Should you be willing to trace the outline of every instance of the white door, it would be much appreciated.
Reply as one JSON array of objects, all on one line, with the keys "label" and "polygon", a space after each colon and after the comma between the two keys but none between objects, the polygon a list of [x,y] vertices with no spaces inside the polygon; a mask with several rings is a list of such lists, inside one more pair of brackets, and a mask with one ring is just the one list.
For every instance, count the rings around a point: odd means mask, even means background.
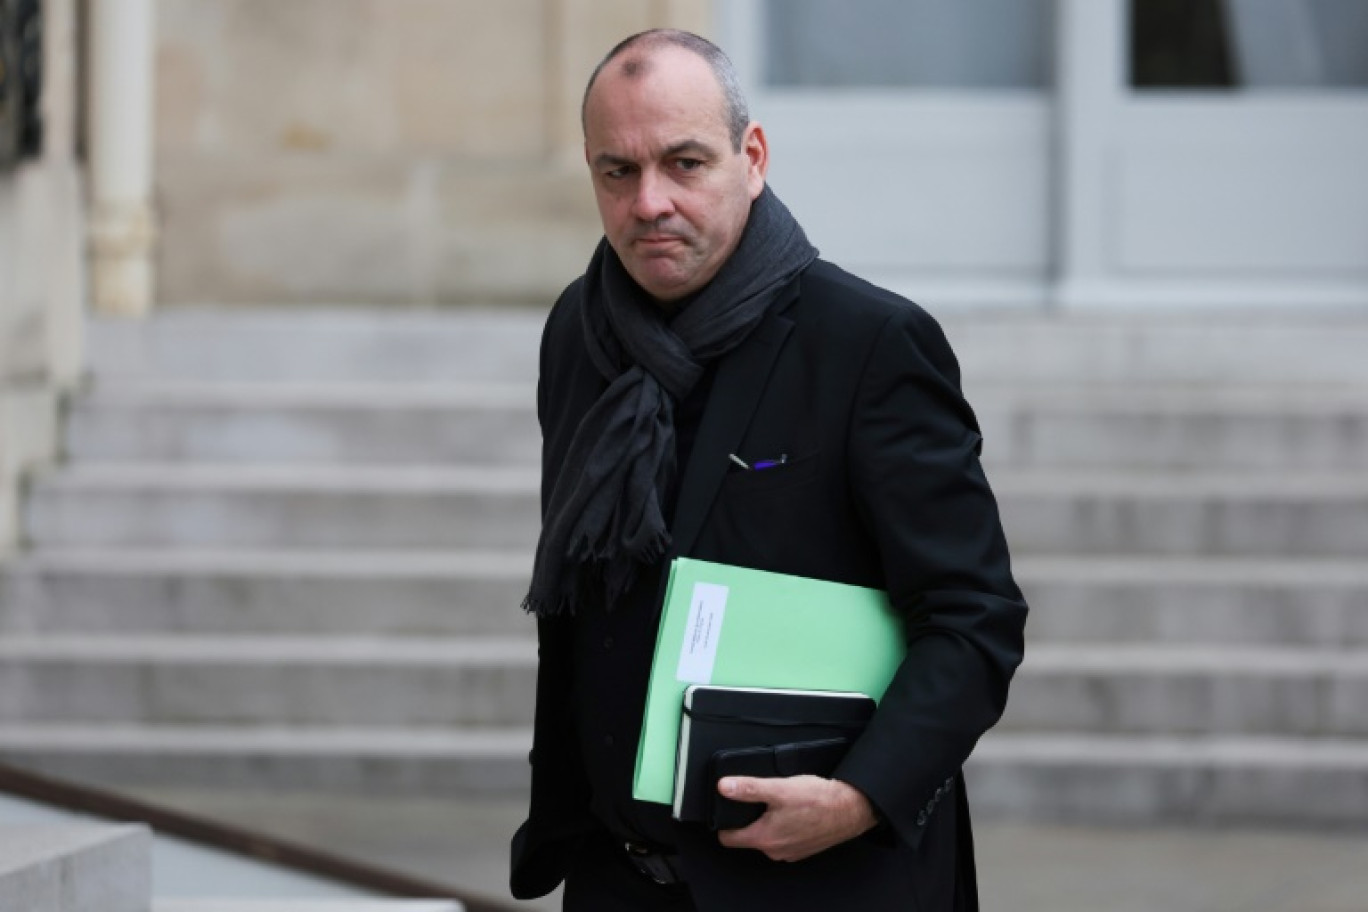
[{"label": "white door", "polygon": [[1051,266],[1049,85],[1051,81],[1052,2],[1042,0],[721,0],[716,5],[721,40],[740,69],[756,118],[766,127],[771,147],[771,185],[797,215],[825,257],[877,283],[931,304],[1041,305],[1045,300]]},{"label": "white door", "polygon": [[1360,0],[1190,0],[1180,16],[1161,19],[1152,0],[1131,0],[1128,27],[1132,30],[1127,83],[1108,156],[1109,198],[1104,200],[1109,280],[1097,292],[1098,303],[1140,306],[1197,304],[1290,307],[1341,306],[1368,308],[1368,4]]},{"label": "white door", "polygon": [[796,212],[825,256],[881,284],[932,305],[1111,307],[1368,307],[1368,1],[1352,0],[717,0],[718,25],[772,143],[772,185]]}]

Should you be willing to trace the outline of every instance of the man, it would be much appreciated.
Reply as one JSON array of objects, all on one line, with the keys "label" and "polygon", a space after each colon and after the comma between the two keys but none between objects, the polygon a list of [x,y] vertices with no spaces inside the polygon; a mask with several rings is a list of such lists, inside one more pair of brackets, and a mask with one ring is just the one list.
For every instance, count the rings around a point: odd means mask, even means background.
[{"label": "man", "polygon": [[[994,499],[979,466],[976,419],[959,392],[958,366],[936,323],[919,308],[819,260],[796,221],[765,185],[769,151],[763,130],[750,120],[731,65],[715,46],[689,33],[657,30],[631,37],[610,52],[588,83],[583,108],[586,155],[605,233],[583,276],[566,289],[548,317],[542,343],[538,412],[543,431],[543,529],[526,607],[537,615],[540,650],[530,815],[513,840],[512,890],[520,899],[544,895],[564,880],[566,910],[899,909],[976,909],[971,836],[961,765],[1004,708],[1009,679],[1021,658],[1025,606],[1012,577]],[[755,824],[719,834],[671,820],[669,806],[632,801],[632,774],[666,566],[677,555],[885,589],[905,622],[907,655],[874,716],[831,778],[723,779],[722,793],[767,806]]]}]

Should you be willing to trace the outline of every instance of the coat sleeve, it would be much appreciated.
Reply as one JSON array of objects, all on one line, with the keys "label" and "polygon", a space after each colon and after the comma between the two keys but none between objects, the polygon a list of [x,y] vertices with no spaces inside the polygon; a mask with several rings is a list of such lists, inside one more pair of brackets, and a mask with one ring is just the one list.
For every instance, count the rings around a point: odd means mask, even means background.
[{"label": "coat sleeve", "polygon": [[900,836],[913,846],[979,739],[1003,714],[1010,679],[1022,658],[1026,605],[1013,579],[997,506],[979,461],[981,439],[974,414],[960,393],[958,364],[937,323],[915,306],[895,314],[882,329],[861,378],[848,438],[849,482],[857,511],[876,545],[892,604],[905,620],[908,651],[866,732],[858,740],[834,775],[860,789]]}]

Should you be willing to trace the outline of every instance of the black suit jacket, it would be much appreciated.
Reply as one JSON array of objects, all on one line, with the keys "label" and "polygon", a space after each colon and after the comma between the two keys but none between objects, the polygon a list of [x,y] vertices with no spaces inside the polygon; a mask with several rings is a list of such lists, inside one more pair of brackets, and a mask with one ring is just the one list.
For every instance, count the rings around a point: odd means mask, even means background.
[{"label": "black suit jacket", "polygon": [[[773,864],[755,851],[723,849],[708,832],[681,825],[678,843],[699,909],[829,909],[833,900],[852,910],[975,908],[972,845],[961,767],[977,741],[1004,710],[1009,680],[1022,657],[1025,605],[1013,578],[995,501],[979,462],[980,438],[975,417],[960,393],[958,365],[937,323],[917,306],[818,260],[785,291],[746,341],[722,358],[682,481],[673,531],[673,554],[884,589],[905,621],[908,652],[870,724],[835,773],[868,796],[886,823],[880,830],[798,864]],[[569,646],[565,620],[539,620],[540,659],[529,819],[514,838],[512,888],[520,899],[543,895],[560,883],[574,839],[593,827],[568,706]],[[549,317],[543,338],[538,404],[544,438],[543,505],[580,419],[605,385],[583,351],[577,282],[563,294]],[[785,466],[758,472],[736,471],[729,454],[751,461],[787,454]]]}]

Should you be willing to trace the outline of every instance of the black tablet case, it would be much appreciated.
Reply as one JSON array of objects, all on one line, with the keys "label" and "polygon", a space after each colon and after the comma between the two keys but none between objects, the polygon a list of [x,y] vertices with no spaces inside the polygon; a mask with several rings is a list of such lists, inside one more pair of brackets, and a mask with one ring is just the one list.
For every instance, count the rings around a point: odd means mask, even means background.
[{"label": "black tablet case", "polygon": [[[716,780],[712,764],[713,754],[725,749],[760,748],[844,739],[852,743],[874,712],[876,702],[864,694],[694,685],[685,691],[676,770],[674,816],[683,821],[712,822]],[[775,770],[770,775],[831,774],[844,751],[828,745],[818,750],[791,751],[782,758],[772,758],[746,768]],[[733,808],[725,812],[733,820],[741,818],[747,808]],[[753,817],[764,811],[762,805],[748,804]],[[804,762],[821,768],[801,768]]]}]

